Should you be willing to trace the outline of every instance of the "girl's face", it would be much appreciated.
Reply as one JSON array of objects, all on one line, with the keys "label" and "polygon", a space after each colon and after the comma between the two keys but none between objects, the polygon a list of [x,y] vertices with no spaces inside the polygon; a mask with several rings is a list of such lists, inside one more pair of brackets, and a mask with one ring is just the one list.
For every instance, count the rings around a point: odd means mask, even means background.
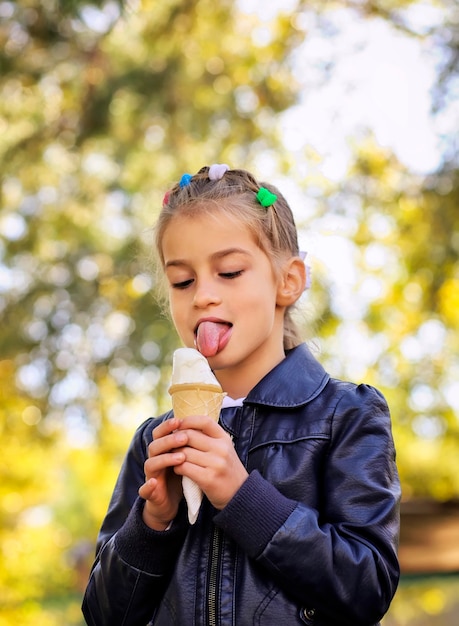
[{"label": "girl's face", "polygon": [[207,358],[222,386],[232,397],[243,397],[269,371],[284,358],[283,343],[283,327],[284,307],[277,305],[278,282],[269,259],[257,245],[247,227],[221,212],[214,215],[176,216],[169,224],[164,233],[162,244],[172,318],[178,333],[185,346],[198,348]]}]

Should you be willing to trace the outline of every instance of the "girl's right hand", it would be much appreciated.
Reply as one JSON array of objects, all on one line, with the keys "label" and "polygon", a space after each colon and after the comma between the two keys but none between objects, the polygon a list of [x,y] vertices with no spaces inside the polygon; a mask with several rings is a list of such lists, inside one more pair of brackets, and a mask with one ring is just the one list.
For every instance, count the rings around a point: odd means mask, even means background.
[{"label": "girl's right hand", "polygon": [[183,463],[185,459],[184,453],[175,449],[182,448],[187,442],[187,435],[177,429],[180,423],[178,419],[172,418],[163,422],[153,430],[153,440],[148,447],[148,453],[149,457],[144,464],[145,482],[139,489],[139,496],[146,500],[143,512],[143,521],[152,529],[161,531],[166,529],[172,520],[176,517],[179,505],[182,498],[181,476],[176,475],[172,468]]}]

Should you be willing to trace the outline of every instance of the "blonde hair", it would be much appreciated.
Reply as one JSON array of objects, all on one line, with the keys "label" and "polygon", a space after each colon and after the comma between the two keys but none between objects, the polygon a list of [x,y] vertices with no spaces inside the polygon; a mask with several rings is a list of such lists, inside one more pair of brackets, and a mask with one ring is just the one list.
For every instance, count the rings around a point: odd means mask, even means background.
[{"label": "blonde hair", "polygon": [[[246,226],[259,247],[271,261],[274,271],[278,274],[283,260],[299,254],[297,231],[292,212],[286,200],[277,188],[267,182],[259,183],[249,171],[239,169],[229,170],[218,180],[211,180],[208,175],[209,167],[205,166],[188,180],[185,185],[176,184],[165,196],[163,205],[155,229],[155,245],[161,269],[165,266],[162,250],[162,239],[170,221],[179,215],[214,215],[219,211],[223,211]],[[286,309],[284,320],[284,349],[291,349],[302,342],[299,330],[292,317],[294,304]],[[278,196],[274,204],[266,208],[259,203],[256,196],[261,186]]]}]

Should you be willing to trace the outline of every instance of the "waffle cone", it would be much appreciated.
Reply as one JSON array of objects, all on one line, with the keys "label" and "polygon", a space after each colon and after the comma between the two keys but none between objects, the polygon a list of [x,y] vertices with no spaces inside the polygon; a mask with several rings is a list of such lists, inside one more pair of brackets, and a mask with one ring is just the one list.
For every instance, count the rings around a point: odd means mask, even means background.
[{"label": "waffle cone", "polygon": [[172,404],[175,417],[182,418],[192,415],[208,415],[218,422],[223,399],[226,394],[218,387],[214,385],[204,384],[193,384],[180,384],[172,385],[169,390],[172,400]]}]

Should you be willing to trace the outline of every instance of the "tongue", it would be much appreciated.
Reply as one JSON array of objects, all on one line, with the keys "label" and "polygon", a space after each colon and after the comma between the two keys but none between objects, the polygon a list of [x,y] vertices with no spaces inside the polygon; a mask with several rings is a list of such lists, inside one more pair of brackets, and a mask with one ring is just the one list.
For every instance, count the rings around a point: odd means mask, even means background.
[{"label": "tongue", "polygon": [[200,324],[197,331],[196,346],[200,353],[207,357],[213,356],[218,352],[221,339],[229,327],[225,324],[215,322],[205,321]]}]

